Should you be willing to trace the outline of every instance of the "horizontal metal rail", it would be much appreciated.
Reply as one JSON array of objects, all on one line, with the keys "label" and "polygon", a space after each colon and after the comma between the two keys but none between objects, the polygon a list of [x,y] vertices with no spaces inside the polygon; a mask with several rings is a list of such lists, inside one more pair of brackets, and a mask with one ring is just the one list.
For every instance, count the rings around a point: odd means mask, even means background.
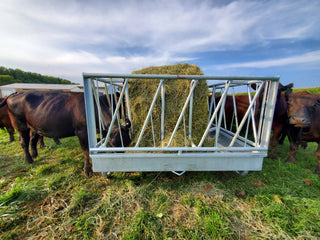
[{"label": "horizontal metal rail", "polygon": [[194,148],[186,147],[134,147],[111,147],[106,149],[97,147],[98,148],[90,148],[90,151],[93,152],[136,152],[140,151],[147,152],[157,152],[161,151],[166,152],[180,152],[178,151],[185,152],[209,152],[213,151],[225,152],[229,152],[233,151],[238,152],[243,152],[262,151],[266,151],[267,149],[268,148],[249,147],[245,148],[233,147],[192,147]]},{"label": "horizontal metal rail", "polygon": [[[86,78],[115,78],[113,79],[120,78],[120,79],[126,78],[151,79],[187,79],[191,80],[195,79],[200,80],[234,80],[245,81],[247,82],[253,80],[258,80],[279,81],[280,77],[281,76],[270,76],[266,77],[252,76],[225,76],[203,75],[164,75],[158,74],[160,75],[152,74],[121,74],[101,73],[83,73],[83,77]],[[118,80],[119,83],[122,80]]]}]

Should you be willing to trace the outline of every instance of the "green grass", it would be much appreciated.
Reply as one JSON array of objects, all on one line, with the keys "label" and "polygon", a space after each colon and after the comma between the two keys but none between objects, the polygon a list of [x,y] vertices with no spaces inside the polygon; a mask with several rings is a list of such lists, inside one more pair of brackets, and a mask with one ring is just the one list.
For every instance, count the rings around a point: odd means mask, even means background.
[{"label": "green grass", "polygon": [[293,92],[299,92],[306,91],[313,94],[319,94],[320,92],[320,87],[315,87],[311,88],[307,88],[293,89]]},{"label": "green grass", "polygon": [[[297,154],[297,164],[284,163],[290,146],[287,141],[277,148],[279,159],[272,161],[266,158],[264,162],[263,170],[258,172],[250,172],[247,176],[243,177],[233,172],[188,172],[180,177],[168,172],[143,173],[113,173],[111,178],[103,178],[99,172],[87,180],[83,173],[83,157],[77,138],[62,139],[62,145],[57,145],[50,139],[45,139],[47,147],[39,150],[39,156],[33,165],[24,164],[22,149],[17,141],[10,143],[6,132],[0,129],[0,239],[320,239],[320,177],[312,173],[317,165],[314,156],[316,145],[309,143],[309,150],[300,149]],[[245,194],[239,197],[241,190]]]}]

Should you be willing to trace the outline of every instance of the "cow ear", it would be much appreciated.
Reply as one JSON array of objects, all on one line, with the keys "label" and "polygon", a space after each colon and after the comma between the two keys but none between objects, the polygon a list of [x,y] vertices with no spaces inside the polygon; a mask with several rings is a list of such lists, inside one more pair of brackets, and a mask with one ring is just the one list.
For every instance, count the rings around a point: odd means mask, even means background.
[{"label": "cow ear", "polygon": [[255,90],[257,90],[257,84],[250,84],[251,88]]},{"label": "cow ear", "polygon": [[295,84],[291,83],[286,86],[286,87],[292,89],[294,85]]},{"label": "cow ear", "polygon": [[293,83],[291,83],[289,84],[285,86],[284,86],[281,84],[279,84],[279,91],[284,91],[285,92],[291,90],[292,90],[293,86],[294,86]]},{"label": "cow ear", "polygon": [[[292,93],[292,88],[293,84],[290,84],[286,86],[284,91],[285,95],[286,101],[288,101],[289,97]],[[291,85],[290,86],[290,87],[287,86]]]}]

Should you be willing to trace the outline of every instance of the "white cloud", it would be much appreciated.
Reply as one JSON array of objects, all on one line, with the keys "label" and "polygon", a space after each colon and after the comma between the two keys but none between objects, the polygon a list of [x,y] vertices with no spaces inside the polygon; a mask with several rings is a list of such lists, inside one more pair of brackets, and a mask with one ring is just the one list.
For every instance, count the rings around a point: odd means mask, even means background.
[{"label": "white cloud", "polygon": [[218,65],[214,66],[217,70],[221,70],[231,68],[261,68],[278,67],[290,65],[295,64],[316,63],[320,63],[320,51],[314,51],[308,53],[297,56],[290,57],[277,59],[268,60],[251,62],[237,63]]},{"label": "white cloud", "polygon": [[[19,0],[1,0],[0,5],[0,33],[2,37],[0,47],[0,64],[7,67],[16,67],[41,73],[46,72],[55,76],[77,76],[82,72],[91,69],[97,71],[126,72],[153,65],[159,65],[191,60],[189,55],[200,52],[235,49],[239,49],[252,44],[256,44],[281,39],[297,40],[309,38],[319,40],[320,36],[319,18],[320,2],[316,0],[310,0],[307,5],[304,1],[281,0],[277,1],[251,1],[247,0],[231,1],[197,1],[193,0],[151,1],[125,0],[113,1],[109,0],[81,1],[74,0],[66,1],[59,0],[53,1]],[[289,59],[284,58],[283,62],[261,61],[261,65],[285,64]]]}]

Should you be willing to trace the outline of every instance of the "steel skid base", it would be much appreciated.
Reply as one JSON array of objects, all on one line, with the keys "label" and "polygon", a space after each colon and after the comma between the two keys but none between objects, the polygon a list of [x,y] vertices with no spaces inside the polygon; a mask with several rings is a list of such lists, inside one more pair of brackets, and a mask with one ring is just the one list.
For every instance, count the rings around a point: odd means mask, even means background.
[{"label": "steel skid base", "polygon": [[140,171],[144,172],[157,171],[172,171],[176,172],[181,171],[261,171],[264,158],[267,154],[255,153],[217,153],[213,154],[209,153],[201,153],[200,155],[197,153],[167,154],[130,154],[129,158],[126,153],[113,154],[105,154],[91,155],[93,166],[93,171],[98,172],[129,172]]}]

